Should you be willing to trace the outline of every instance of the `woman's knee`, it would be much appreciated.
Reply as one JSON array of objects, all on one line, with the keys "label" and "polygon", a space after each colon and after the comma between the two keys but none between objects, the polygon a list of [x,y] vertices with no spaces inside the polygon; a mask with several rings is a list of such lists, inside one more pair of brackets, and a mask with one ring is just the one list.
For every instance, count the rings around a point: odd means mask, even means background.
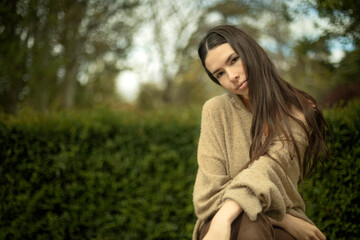
[{"label": "woman's knee", "polygon": [[261,213],[257,217],[256,221],[251,221],[245,213],[242,213],[233,223],[232,229],[234,230],[233,234],[231,239],[252,240],[269,240],[274,239],[274,232],[273,227],[271,223],[265,215]]}]

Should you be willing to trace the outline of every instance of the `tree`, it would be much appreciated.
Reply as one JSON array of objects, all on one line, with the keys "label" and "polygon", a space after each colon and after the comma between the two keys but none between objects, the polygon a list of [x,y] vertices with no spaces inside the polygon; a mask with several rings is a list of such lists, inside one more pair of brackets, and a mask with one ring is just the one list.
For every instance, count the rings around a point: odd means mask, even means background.
[{"label": "tree", "polygon": [[[144,12],[148,20],[146,25],[148,29],[152,29],[149,36],[152,40],[152,45],[149,47],[151,55],[151,59],[156,59],[159,63],[158,75],[159,80],[158,81],[160,86],[148,89],[149,84],[145,83],[145,87],[140,87],[138,102],[140,104],[143,98],[142,94],[148,95],[149,89],[154,89],[159,94],[154,94],[152,98],[160,98],[152,101],[165,104],[171,104],[174,100],[174,95],[176,91],[174,88],[174,81],[176,74],[179,70],[178,66],[183,61],[182,57],[182,53],[187,44],[189,38],[196,29],[196,25],[201,12],[200,5],[201,1],[199,0],[193,1],[191,0],[177,1],[153,0],[149,0],[145,2],[148,4],[147,11]],[[154,79],[146,79],[149,80],[154,81]]]},{"label": "tree", "polygon": [[26,60],[27,50],[27,44],[31,45],[31,41],[27,35],[23,35],[21,39],[21,26],[25,24],[25,19],[17,12],[17,1],[0,1],[0,43],[1,41],[0,50],[1,57],[0,60],[0,95],[1,107],[8,112],[16,110],[16,104],[19,99],[23,99],[25,94],[30,90],[25,87],[29,77],[26,73],[28,68]]},{"label": "tree", "polygon": [[[45,111],[53,104],[57,104],[63,108],[72,108],[79,97],[80,79],[84,83],[93,81],[91,77],[99,74],[91,71],[95,63],[102,61],[109,55],[113,55],[113,59],[123,59],[132,43],[132,33],[141,19],[136,11],[140,2],[136,0],[121,0],[117,1],[105,0],[63,0],[59,1],[41,0],[14,0],[1,2],[0,35],[2,42],[0,50],[3,57],[0,61],[0,104],[7,112],[15,112],[18,103],[25,100],[29,104]],[[100,70],[106,75],[105,70],[115,68],[120,71],[123,67],[116,61],[112,61],[112,67]]]},{"label": "tree", "polygon": [[324,33],[319,40],[315,40],[314,42],[324,41],[329,49],[331,48],[332,42],[337,41],[344,45],[352,46],[351,50],[345,51],[345,55],[341,62],[332,66],[333,68],[331,75],[328,79],[328,82],[332,89],[328,88],[328,92],[326,93],[321,101],[324,106],[331,106],[341,101],[346,102],[352,98],[360,96],[358,92],[360,84],[360,78],[358,77],[360,74],[360,54],[359,50],[360,42],[360,13],[359,2],[356,0],[341,0],[337,1],[325,0],[318,0],[308,4],[317,11],[322,18],[328,19],[332,26],[324,30]]},{"label": "tree", "polygon": [[289,60],[289,68],[283,75],[285,79],[291,79],[291,82],[297,87],[313,95],[317,99],[321,98],[333,85],[329,80],[333,75],[335,70],[333,65],[329,61],[331,53],[326,43],[326,38],[319,38],[316,42],[305,37],[304,38],[297,40],[292,50],[293,52],[292,56]]},{"label": "tree", "polygon": [[356,41],[360,41],[360,9],[358,0],[339,0],[335,1],[331,0],[316,0],[315,4],[310,3],[312,7],[316,9],[321,17],[328,18],[334,26],[326,32],[333,37],[337,37],[339,36],[352,38]]}]

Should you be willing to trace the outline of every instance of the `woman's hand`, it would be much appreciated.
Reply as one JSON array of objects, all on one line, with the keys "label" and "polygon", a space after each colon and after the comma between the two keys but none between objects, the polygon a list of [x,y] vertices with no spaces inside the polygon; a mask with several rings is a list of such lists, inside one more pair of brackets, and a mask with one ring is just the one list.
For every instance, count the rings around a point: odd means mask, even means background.
[{"label": "woman's hand", "polygon": [[242,209],[235,201],[231,200],[227,200],[214,216],[211,222],[209,229],[207,233],[203,239],[206,240],[228,240],[230,239],[231,229],[231,225],[233,221],[237,218],[242,211]]},{"label": "woman's hand", "polygon": [[315,226],[299,218],[293,216],[289,214],[286,214],[282,222],[281,223],[281,227],[289,233],[298,240],[326,240],[326,238],[324,234]]}]

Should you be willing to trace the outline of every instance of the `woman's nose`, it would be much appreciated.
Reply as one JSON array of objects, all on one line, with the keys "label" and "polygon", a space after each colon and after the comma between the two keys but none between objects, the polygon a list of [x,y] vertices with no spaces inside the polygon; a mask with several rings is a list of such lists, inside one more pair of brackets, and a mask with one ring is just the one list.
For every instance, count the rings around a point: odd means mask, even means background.
[{"label": "woman's nose", "polygon": [[237,82],[239,77],[239,73],[238,75],[237,71],[230,71],[228,72],[229,78],[229,80],[232,82]]}]

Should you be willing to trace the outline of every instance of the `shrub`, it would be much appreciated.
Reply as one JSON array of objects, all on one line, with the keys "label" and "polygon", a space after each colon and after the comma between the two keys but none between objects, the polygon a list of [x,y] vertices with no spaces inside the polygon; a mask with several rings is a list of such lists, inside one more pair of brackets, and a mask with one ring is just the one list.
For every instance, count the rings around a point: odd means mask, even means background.
[{"label": "shrub", "polygon": [[0,168],[1,180],[0,194],[1,198],[1,208],[0,239],[157,239],[190,239],[195,219],[192,206],[192,191],[196,168],[196,148],[199,129],[198,120],[186,121],[173,116],[154,119],[151,115],[134,117],[108,112],[56,115],[38,117],[29,115],[2,121],[0,127],[1,164]]},{"label": "shrub", "polygon": [[330,126],[333,136],[333,141],[329,146],[332,153],[332,159],[328,159],[324,167],[319,167],[315,175],[305,182],[304,187],[304,198],[307,205],[307,214],[318,226],[326,235],[328,239],[357,239],[360,235],[360,225],[358,220],[360,216],[360,193],[359,195],[360,184],[360,101],[356,100],[351,102],[344,108],[339,107],[325,111],[325,116]]},{"label": "shrub", "polygon": [[[141,114],[135,112],[117,113],[106,111],[93,112],[38,114],[28,113],[15,117],[0,116],[0,194],[1,198],[0,213],[0,239],[190,239],[196,218],[194,214],[192,202],[192,192],[197,168],[196,151],[199,132],[199,115],[189,111],[182,112],[176,111]],[[334,158],[326,162],[326,168],[319,167],[315,175],[304,182],[304,198],[307,205],[307,214],[330,239],[356,239],[360,234],[358,221],[360,208],[359,207],[360,101],[353,101],[345,108],[337,108],[326,111],[325,116],[329,123],[334,136],[334,144],[329,144]]]}]

